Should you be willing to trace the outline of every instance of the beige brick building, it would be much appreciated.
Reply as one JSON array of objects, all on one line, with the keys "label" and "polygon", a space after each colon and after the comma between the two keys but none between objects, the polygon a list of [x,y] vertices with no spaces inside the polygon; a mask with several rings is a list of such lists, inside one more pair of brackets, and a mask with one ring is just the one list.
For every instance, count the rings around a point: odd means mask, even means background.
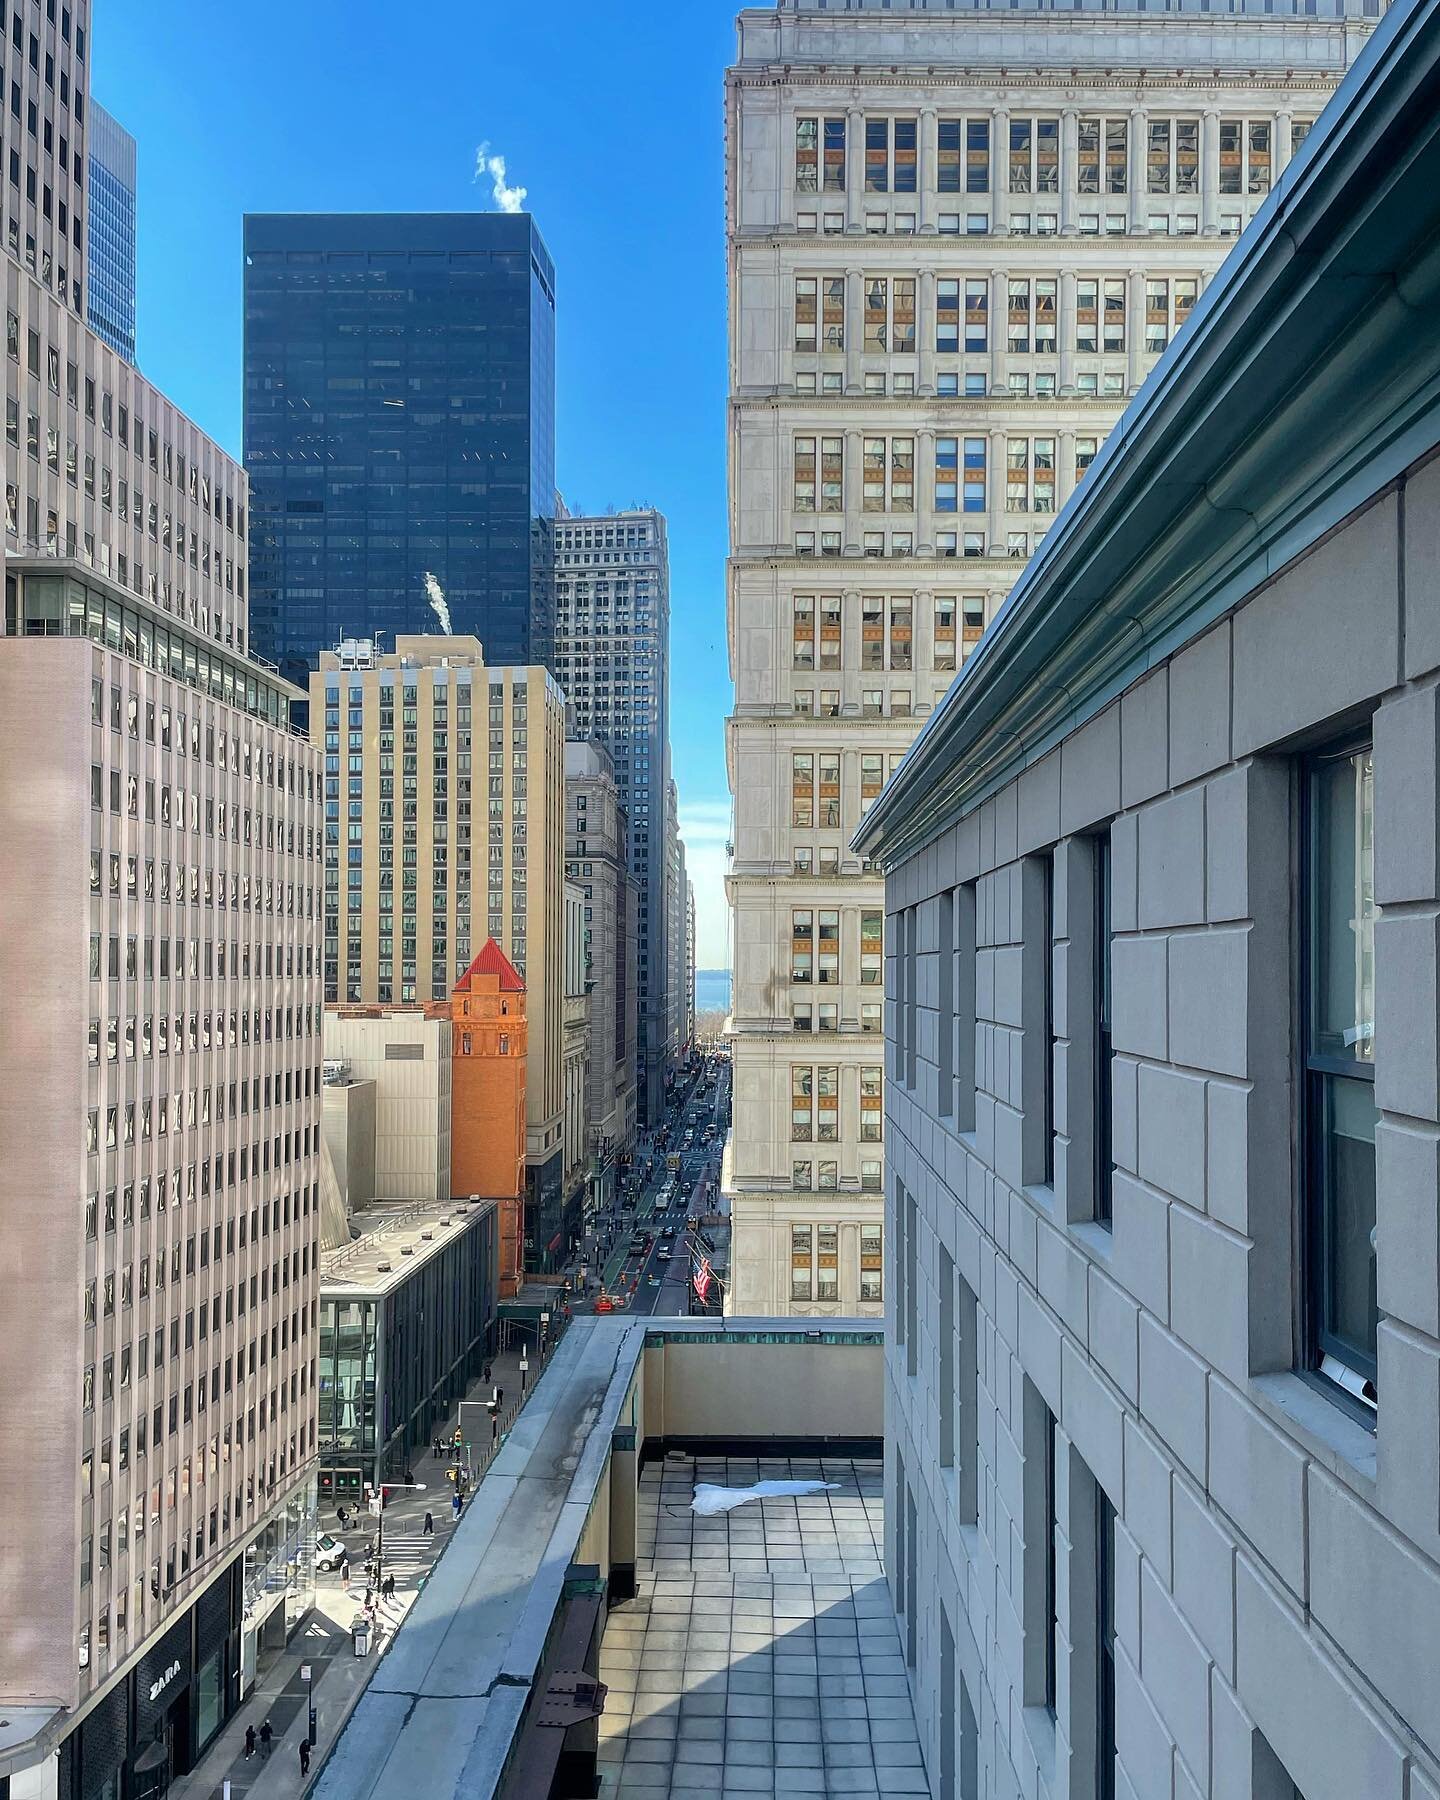
[{"label": "beige brick building", "polygon": [[485,938],[494,936],[526,981],[529,1020],[526,1255],[530,1266],[547,1266],[563,1248],[564,836],[564,703],[553,678],[542,668],[488,668],[476,638],[400,637],[391,653],[363,641],[323,655],[311,682],[311,734],[325,758],[325,997],[329,1004],[445,1001]]}]

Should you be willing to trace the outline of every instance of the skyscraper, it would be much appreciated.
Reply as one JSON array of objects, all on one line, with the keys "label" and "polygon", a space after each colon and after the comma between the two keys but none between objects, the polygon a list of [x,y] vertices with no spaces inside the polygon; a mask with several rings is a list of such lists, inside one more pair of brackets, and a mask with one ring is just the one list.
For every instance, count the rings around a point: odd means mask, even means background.
[{"label": "skyscraper", "polygon": [[[856,827],[1138,388],[1296,148],[1367,33],[1359,4],[1328,18],[1250,5],[1127,17],[1122,45],[1112,11],[988,5],[943,11],[915,0],[854,0],[841,11],[806,0],[741,13],[739,58],[728,79],[732,526],[729,636],[736,695],[727,748],[734,799],[734,1127],[727,1169],[734,1230],[730,1301],[738,1313],[879,1312],[884,956],[883,885],[849,846]],[[835,1244],[841,1245],[816,1272],[814,1244]]]},{"label": "skyscraper", "polygon": [[87,146],[89,192],[86,211],[88,243],[87,322],[102,340],[132,365],[136,360],[136,140],[103,107],[92,101]]},{"label": "skyscraper", "polygon": [[[0,1417],[0,1713],[5,1719],[2,1791],[63,1797],[134,1794],[183,1772],[234,1712],[258,1645],[280,1643],[309,1603],[316,1406],[313,1380],[320,1104],[320,760],[289,724],[294,692],[246,654],[247,489],[243,471],[83,321],[89,7],[9,9],[24,43],[8,63],[16,112],[40,127],[13,140],[33,161],[16,186],[6,267],[6,596],[0,651],[0,825],[7,848],[0,955],[8,1018],[0,1043],[0,1366],[6,1373]],[[43,199],[24,202],[43,155]]]},{"label": "skyscraper", "polygon": [[612,758],[619,799],[628,816],[631,866],[639,884],[638,942],[639,1027],[637,1094],[640,1123],[656,1123],[663,1109],[666,1076],[673,1053],[670,1013],[670,915],[666,903],[666,824],[670,784],[669,715],[669,569],[666,519],[652,507],[599,516],[572,516],[561,508],[556,523],[557,676],[573,708],[572,736],[601,742]]},{"label": "skyscraper", "polygon": [[531,217],[510,214],[250,215],[245,222],[245,460],[253,491],[252,616],[256,647],[299,684],[341,638],[453,633],[479,637],[489,665],[552,665],[554,650],[554,268]]}]

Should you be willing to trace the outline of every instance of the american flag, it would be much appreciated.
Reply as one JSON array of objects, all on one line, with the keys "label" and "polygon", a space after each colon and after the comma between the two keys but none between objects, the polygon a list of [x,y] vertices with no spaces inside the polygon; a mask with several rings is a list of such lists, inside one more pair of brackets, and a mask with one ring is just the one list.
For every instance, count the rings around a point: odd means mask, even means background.
[{"label": "american flag", "polygon": [[693,1284],[696,1295],[702,1304],[706,1302],[710,1288],[714,1279],[709,1258],[704,1256],[700,1261],[693,1278]]}]

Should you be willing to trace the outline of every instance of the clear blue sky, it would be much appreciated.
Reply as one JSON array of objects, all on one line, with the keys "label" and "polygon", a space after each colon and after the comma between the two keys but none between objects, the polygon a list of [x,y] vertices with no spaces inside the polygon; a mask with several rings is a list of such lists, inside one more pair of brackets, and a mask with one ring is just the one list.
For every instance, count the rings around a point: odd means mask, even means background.
[{"label": "clear blue sky", "polygon": [[734,44],[732,0],[689,0],[680,6],[633,0],[551,0],[539,5],[430,0],[409,8],[372,0],[245,0],[244,6],[196,6],[193,0],[94,0],[94,94],[138,139],[139,362],[147,375],[236,456],[241,452],[241,218],[247,210],[457,210],[492,207],[490,184],[473,181],[477,145],[503,154],[552,251],[558,270],[558,479],[569,504],[596,510],[646,500],[668,514],[672,562],[672,732],[682,820],[700,907],[700,965],[728,963],[722,882],[728,807],[721,727],[731,697],[725,655],[725,298],[722,75]]}]

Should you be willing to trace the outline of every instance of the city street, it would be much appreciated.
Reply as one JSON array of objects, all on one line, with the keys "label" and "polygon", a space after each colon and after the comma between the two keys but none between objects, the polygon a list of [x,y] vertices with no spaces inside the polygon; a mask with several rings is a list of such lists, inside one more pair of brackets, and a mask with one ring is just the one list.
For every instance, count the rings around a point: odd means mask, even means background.
[{"label": "city street", "polygon": [[[601,1237],[589,1240],[584,1265],[591,1280],[600,1272],[602,1285],[574,1303],[576,1312],[591,1311],[602,1290],[622,1311],[649,1316],[684,1316],[689,1310],[688,1285],[693,1264],[685,1219],[719,1212],[719,1165],[729,1110],[729,1065],[721,1062],[718,1074],[702,1096],[697,1080],[683,1090],[660,1132],[644,1134],[636,1148],[632,1172],[654,1167],[642,1180],[632,1208],[622,1203],[613,1222],[600,1218]],[[728,1262],[728,1226],[707,1231],[722,1273]],[[642,1232],[652,1240],[647,1252],[632,1254],[629,1247],[634,1235]],[[678,1175],[679,1201],[661,1211],[663,1196]],[[666,1165],[671,1153],[681,1157],[678,1173]],[[713,1124],[716,1132],[708,1144],[703,1141],[704,1128]],[[686,1130],[693,1130],[694,1140],[687,1149],[683,1141]],[[717,1065],[706,1064],[704,1080],[709,1080]]]}]

